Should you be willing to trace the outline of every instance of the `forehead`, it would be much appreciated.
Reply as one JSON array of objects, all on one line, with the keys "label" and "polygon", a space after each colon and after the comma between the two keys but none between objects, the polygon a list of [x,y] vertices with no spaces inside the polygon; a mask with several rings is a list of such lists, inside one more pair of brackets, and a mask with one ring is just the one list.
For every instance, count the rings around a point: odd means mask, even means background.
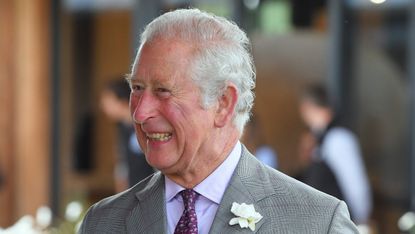
[{"label": "forehead", "polygon": [[155,39],[152,41],[144,44],[140,49],[139,54],[135,62],[132,76],[132,80],[141,80],[169,78],[184,77],[188,77],[191,66],[191,62],[194,57],[194,49],[190,44],[179,40],[169,39],[171,40],[163,39]]}]

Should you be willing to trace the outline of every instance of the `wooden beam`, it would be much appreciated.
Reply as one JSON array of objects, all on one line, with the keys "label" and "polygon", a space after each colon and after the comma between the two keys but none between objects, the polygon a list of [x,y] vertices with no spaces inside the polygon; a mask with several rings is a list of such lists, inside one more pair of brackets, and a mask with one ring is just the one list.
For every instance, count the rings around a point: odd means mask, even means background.
[{"label": "wooden beam", "polygon": [[50,102],[51,98],[50,93],[50,26],[50,4],[49,0],[15,0],[15,40],[16,46],[14,60],[15,73],[14,100],[15,115],[13,120],[15,133],[14,144],[15,169],[14,176],[15,180],[14,203],[17,218],[26,214],[34,215],[38,207],[42,205],[49,205],[49,190],[50,128]]},{"label": "wooden beam", "polygon": [[13,221],[14,212],[12,204],[13,204],[14,176],[14,169],[13,156],[14,152],[13,127],[14,110],[13,99],[13,91],[14,87],[13,83],[14,71],[13,67],[14,55],[14,36],[13,32],[14,26],[13,16],[14,6],[13,1],[9,1],[0,1],[0,36],[0,66],[0,205],[1,209],[0,214],[0,227],[3,227],[11,225]]}]

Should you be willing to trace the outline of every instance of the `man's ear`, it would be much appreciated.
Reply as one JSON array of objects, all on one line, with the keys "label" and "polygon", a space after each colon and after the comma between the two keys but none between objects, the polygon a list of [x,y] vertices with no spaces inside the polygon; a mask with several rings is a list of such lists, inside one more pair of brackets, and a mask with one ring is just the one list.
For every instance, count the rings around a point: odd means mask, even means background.
[{"label": "man's ear", "polygon": [[215,126],[219,128],[224,127],[228,122],[232,121],[232,118],[234,114],[236,104],[238,99],[238,94],[237,89],[234,84],[229,84],[221,96],[218,101],[218,107],[216,111],[215,122]]}]

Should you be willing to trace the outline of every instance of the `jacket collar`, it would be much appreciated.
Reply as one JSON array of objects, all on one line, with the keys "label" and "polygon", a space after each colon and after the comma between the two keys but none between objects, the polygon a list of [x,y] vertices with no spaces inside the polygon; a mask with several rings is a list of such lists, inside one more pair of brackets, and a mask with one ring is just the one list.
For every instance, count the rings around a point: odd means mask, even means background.
[{"label": "jacket collar", "polygon": [[166,233],[166,222],[165,200],[164,193],[165,195],[164,180],[164,176],[160,172],[156,172],[144,188],[138,190],[135,195],[138,200],[137,204],[130,213],[130,214],[126,221],[127,233]]},{"label": "jacket collar", "polygon": [[[266,185],[267,178],[262,178],[267,176],[261,174],[263,165],[259,164],[257,160],[251,155],[245,147],[242,147],[242,153],[241,158],[228,186],[223,197],[213,222],[210,233],[245,233],[253,233],[249,228],[240,229],[239,225],[229,225],[230,220],[235,217],[231,212],[232,203],[235,202],[240,203],[253,204],[257,212],[263,214],[261,207],[257,203],[263,199],[274,194],[273,190]],[[262,224],[266,221],[267,217],[263,217],[260,222],[256,223],[255,233],[259,230]]]}]

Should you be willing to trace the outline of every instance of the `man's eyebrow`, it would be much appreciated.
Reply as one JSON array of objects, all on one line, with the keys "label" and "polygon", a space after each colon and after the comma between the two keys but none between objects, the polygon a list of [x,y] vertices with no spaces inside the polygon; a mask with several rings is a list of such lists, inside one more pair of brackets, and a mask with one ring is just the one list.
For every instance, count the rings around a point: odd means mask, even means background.
[{"label": "man's eyebrow", "polygon": [[131,83],[132,79],[132,75],[133,74],[129,73],[124,75],[124,79],[129,83]]},{"label": "man's eyebrow", "polygon": [[152,82],[154,86],[166,86],[167,84],[168,83],[163,83],[158,80],[153,80],[153,82]]},{"label": "man's eyebrow", "polygon": [[142,77],[138,77],[135,75],[130,73],[130,75],[129,73],[127,79],[126,77],[127,81],[129,81],[131,83],[136,82],[138,82],[143,79],[139,79]]}]

